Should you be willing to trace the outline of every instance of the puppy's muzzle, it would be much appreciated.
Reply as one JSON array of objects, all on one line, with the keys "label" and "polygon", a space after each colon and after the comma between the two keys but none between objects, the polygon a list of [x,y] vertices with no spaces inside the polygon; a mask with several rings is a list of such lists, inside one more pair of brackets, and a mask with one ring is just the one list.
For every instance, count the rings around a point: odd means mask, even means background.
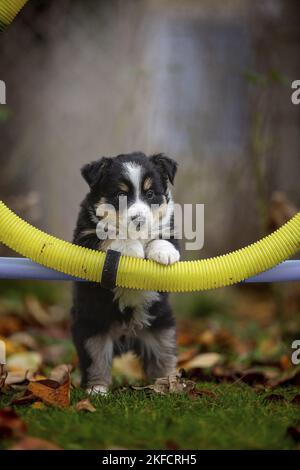
[{"label": "puppy's muzzle", "polygon": [[137,214],[130,217],[130,221],[134,224],[138,231],[139,230],[140,230],[145,223],[146,221],[146,217],[144,215],[140,214]]}]

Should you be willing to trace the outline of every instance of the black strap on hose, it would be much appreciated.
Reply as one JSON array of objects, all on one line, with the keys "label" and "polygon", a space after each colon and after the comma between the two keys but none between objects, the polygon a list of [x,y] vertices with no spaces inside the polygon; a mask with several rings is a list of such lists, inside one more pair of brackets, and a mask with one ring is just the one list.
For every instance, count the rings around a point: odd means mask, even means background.
[{"label": "black strap on hose", "polygon": [[106,256],[103,268],[101,280],[100,282],[102,287],[106,288],[107,289],[112,289],[117,286],[116,285],[116,280],[119,263],[119,261],[121,254],[120,252],[113,250],[108,250]]}]

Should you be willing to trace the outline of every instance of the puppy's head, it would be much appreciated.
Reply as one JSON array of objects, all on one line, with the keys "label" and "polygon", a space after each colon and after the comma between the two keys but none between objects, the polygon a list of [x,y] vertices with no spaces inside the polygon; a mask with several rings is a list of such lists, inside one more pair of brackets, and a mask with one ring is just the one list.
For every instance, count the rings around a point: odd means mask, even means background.
[{"label": "puppy's head", "polygon": [[81,171],[83,176],[90,188],[89,200],[91,201],[91,209],[94,213],[94,217],[116,227],[117,234],[122,226],[126,226],[129,236],[131,232],[139,233],[140,238],[147,238],[149,231],[154,229],[164,218],[171,217],[170,208],[172,204],[169,183],[173,184],[177,168],[176,162],[163,154],[159,154],[148,157],[142,153],[138,152],[110,158],[105,157],[84,166]]}]

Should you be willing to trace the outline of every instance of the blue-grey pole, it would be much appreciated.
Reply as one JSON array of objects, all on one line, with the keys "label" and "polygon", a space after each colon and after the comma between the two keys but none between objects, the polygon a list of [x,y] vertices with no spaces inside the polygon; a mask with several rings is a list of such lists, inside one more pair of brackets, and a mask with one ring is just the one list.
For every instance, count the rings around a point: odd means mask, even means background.
[{"label": "blue-grey pole", "polygon": [[[72,281],[73,280],[84,281],[81,279],[72,277],[72,276],[44,267],[25,258],[20,258],[0,257],[0,279],[36,280]],[[249,283],[256,283],[296,281],[300,281],[300,260],[289,260],[291,261],[286,261],[271,269],[255,276],[249,278],[242,282]]]}]

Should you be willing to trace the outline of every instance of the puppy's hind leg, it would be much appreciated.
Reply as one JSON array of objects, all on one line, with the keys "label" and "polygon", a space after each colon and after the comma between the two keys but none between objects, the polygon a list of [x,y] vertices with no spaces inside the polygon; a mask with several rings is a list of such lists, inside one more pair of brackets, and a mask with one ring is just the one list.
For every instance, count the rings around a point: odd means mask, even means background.
[{"label": "puppy's hind leg", "polygon": [[140,345],[139,355],[140,354],[145,374],[148,380],[152,381],[157,378],[167,376],[176,372],[176,365],[177,361],[176,352],[176,331],[175,327],[168,327],[170,328],[158,329],[148,329],[139,337]]},{"label": "puppy's hind leg", "polygon": [[73,326],[73,337],[78,354],[81,372],[82,376],[81,381],[81,386],[87,390],[90,394],[106,394],[111,383],[111,371],[113,352],[113,342],[109,335],[104,333],[102,334],[92,335],[86,328],[86,324],[82,325],[82,329],[78,324]]}]

